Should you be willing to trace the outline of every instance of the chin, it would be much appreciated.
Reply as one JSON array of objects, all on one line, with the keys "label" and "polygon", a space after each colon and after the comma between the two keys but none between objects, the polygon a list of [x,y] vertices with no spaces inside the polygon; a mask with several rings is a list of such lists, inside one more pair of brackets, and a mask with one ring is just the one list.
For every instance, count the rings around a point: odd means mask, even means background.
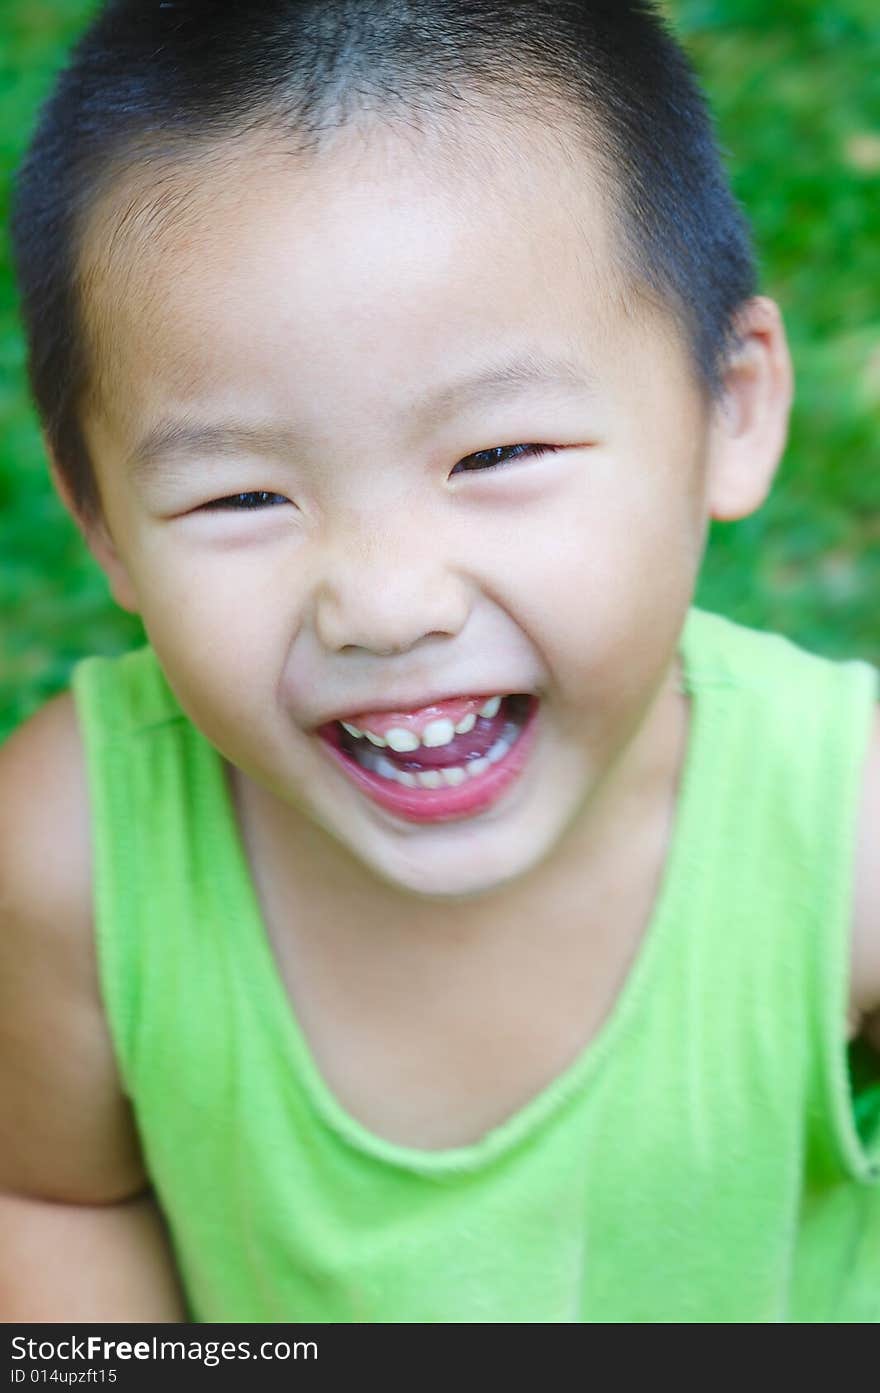
[{"label": "chin", "polygon": [[551,848],[532,837],[514,837],[509,829],[503,832],[499,827],[497,838],[478,839],[472,826],[465,837],[451,839],[446,846],[411,845],[401,849],[397,855],[384,854],[367,862],[383,881],[396,889],[425,901],[441,904],[474,901],[500,891],[524,877],[540,863]]}]

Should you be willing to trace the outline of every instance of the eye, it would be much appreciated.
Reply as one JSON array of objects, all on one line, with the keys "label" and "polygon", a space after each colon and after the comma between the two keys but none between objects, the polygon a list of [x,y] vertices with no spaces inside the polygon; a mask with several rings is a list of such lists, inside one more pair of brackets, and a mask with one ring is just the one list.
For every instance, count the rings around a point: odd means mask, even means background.
[{"label": "eye", "polygon": [[516,459],[531,458],[559,451],[562,447],[543,444],[519,444],[511,446],[494,447],[477,452],[466,457],[455,466],[452,475],[462,472],[484,471],[497,468]]},{"label": "eye", "polygon": [[198,511],[226,510],[231,511],[255,511],[264,510],[268,505],[273,507],[279,504],[285,504],[289,501],[283,496],[265,491],[255,491],[236,494],[216,500],[202,506]]}]

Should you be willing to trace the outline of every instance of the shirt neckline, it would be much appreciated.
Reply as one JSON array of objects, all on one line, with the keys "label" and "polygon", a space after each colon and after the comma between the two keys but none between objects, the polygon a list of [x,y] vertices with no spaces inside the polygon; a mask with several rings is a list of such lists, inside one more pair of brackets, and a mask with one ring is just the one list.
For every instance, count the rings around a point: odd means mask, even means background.
[{"label": "shirt neckline", "polygon": [[527,1139],[543,1121],[597,1072],[634,1019],[675,922],[684,887],[684,864],[699,833],[701,817],[699,790],[711,716],[711,682],[704,688],[698,679],[697,629],[714,616],[690,609],[679,642],[684,692],[691,698],[690,721],[670,841],[658,891],[636,955],[608,1015],[575,1059],[516,1111],[472,1143],[449,1148],[426,1149],[395,1143],[372,1131],[347,1111],[324,1080],[286,991],[271,944],[220,754],[205,740],[211,806],[219,807],[225,845],[212,860],[224,870],[224,902],[229,906],[228,927],[243,957],[242,980],[250,982],[260,1001],[265,1025],[275,1031],[315,1113],[351,1147],[398,1168],[439,1176],[482,1167]]}]

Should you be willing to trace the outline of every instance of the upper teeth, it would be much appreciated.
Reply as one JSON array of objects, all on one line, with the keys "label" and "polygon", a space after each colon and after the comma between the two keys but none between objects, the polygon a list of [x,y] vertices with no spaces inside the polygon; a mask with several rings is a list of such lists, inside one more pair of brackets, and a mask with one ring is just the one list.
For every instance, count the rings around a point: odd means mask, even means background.
[{"label": "upper teeth", "polygon": [[413,731],[402,728],[392,728],[385,733],[384,737],[346,722],[341,722],[344,729],[355,738],[366,738],[374,745],[380,747],[387,746],[400,753],[415,751],[421,745],[430,748],[449,744],[457,734],[466,734],[476,725],[477,715],[491,719],[499,712],[502,696],[493,696],[484,703],[477,714],[470,712],[455,725],[448,717],[429,722],[419,736]]}]

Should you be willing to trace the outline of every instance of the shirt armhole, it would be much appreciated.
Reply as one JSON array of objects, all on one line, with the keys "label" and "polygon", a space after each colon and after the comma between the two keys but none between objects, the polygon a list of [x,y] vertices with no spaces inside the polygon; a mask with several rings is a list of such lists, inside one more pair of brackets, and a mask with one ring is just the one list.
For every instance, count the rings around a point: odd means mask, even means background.
[{"label": "shirt armhole", "polygon": [[857,1038],[849,1043],[847,1051],[847,1071],[851,1110],[858,1144],[864,1154],[868,1177],[880,1183],[880,1056],[864,1038]]},{"label": "shirt armhole", "polygon": [[133,1024],[135,1017],[134,987],[135,979],[129,946],[119,925],[111,932],[113,902],[113,842],[126,838],[130,820],[127,809],[120,804],[118,779],[114,784],[113,767],[117,757],[115,746],[122,713],[118,688],[119,661],[103,656],[89,656],[77,662],[70,681],[81,729],[86,761],[93,856],[94,935],[99,985],[122,1086],[127,1098],[132,1099],[131,1061]]},{"label": "shirt armhole", "polygon": [[[829,906],[825,952],[833,989],[825,993],[831,1010],[823,1013],[821,1050],[824,1056],[824,1114],[833,1172],[862,1184],[880,1187],[880,1056],[862,1036],[848,1041],[843,1033],[850,1000],[849,957],[855,859],[856,821],[865,759],[880,691],[880,672],[868,663],[857,661],[839,664],[840,677],[850,686],[849,692],[839,692],[833,719],[842,737],[834,752],[843,763],[844,798],[842,807],[852,809],[851,825],[839,843],[842,854],[835,872],[836,890]],[[840,720],[845,710],[853,719]]]}]

